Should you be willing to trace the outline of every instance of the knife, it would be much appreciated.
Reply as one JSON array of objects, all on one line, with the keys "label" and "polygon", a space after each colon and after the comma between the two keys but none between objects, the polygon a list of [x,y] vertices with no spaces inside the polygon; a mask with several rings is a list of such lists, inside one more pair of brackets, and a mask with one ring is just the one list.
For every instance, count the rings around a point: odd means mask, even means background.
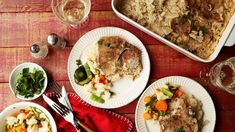
[{"label": "knife", "polygon": [[[54,101],[49,98],[44,94],[43,93],[43,98],[46,102],[54,111],[63,117],[66,121],[70,122],[73,126],[79,130],[80,129],[78,125],[77,127],[77,122],[75,122],[74,118],[74,114],[73,116],[72,111],[71,112],[72,116],[71,114],[71,118],[66,117],[68,116],[62,115],[61,115],[61,111],[59,111],[58,107],[60,107],[60,105],[56,104]],[[55,106],[57,106],[57,110],[56,107]],[[62,109],[61,107],[60,109]],[[72,117],[73,119],[71,119]]]},{"label": "knife", "polygon": [[73,111],[72,107],[68,98],[68,96],[64,86],[62,86],[61,91],[61,95],[63,96],[58,99],[60,103],[69,108],[70,109],[72,110],[70,111]]},{"label": "knife", "polygon": [[[62,97],[58,99],[60,103],[64,105],[66,107],[72,110],[70,111],[74,111],[73,110],[71,106],[70,102],[68,98],[68,95],[66,91],[64,86],[62,86],[61,91],[61,93]],[[88,126],[83,123],[75,116],[74,119],[75,123],[78,123],[82,128],[88,132],[95,132],[95,130],[90,129]]]},{"label": "knife", "polygon": [[56,103],[44,94],[43,93],[43,98],[46,103],[57,113],[62,116],[58,110],[51,106],[55,104],[56,104]]}]

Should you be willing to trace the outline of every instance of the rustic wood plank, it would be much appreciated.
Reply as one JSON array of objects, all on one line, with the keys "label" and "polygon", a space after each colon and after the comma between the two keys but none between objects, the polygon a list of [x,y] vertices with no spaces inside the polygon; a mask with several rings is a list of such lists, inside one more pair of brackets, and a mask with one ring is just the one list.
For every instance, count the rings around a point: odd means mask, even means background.
[{"label": "rustic wood plank", "polygon": [[51,11],[51,9],[50,5],[51,1],[49,0],[9,0],[11,1],[5,0],[1,0],[0,3],[0,12],[29,12],[36,11],[34,12],[39,11]]},{"label": "rustic wood plank", "polygon": [[[50,76],[57,79],[58,80],[68,80],[67,73],[67,62],[69,55],[70,51],[72,47],[68,47],[63,50],[58,50],[54,48],[50,48],[48,56],[42,60],[33,59],[30,55],[29,50],[29,48],[0,48],[0,58],[2,62],[0,66],[0,70],[2,74],[0,76],[0,82],[8,82],[8,80],[10,73],[13,69],[16,66],[21,63],[31,61],[29,62],[34,62],[39,64],[43,66],[47,72],[49,76]],[[195,62],[190,59],[165,45],[161,45],[157,46],[153,45],[148,45],[147,48],[150,56],[151,62],[151,78],[158,78],[170,75],[178,75],[191,76],[195,76],[199,75],[200,69],[201,69],[205,66],[201,63]],[[174,61],[175,65],[172,65],[171,61]],[[184,67],[182,68],[174,67],[176,66]],[[168,55],[165,56],[164,53]],[[190,70],[193,69],[195,70]]]},{"label": "rustic wood plank", "polygon": [[[166,76],[179,75],[190,77],[199,77],[200,71],[206,68],[210,68],[214,63],[228,58],[233,55],[233,51],[235,47],[229,48],[224,48],[222,52],[223,52],[223,56],[219,56],[215,61],[216,62],[206,64],[194,61],[165,45],[146,45],[150,57],[151,65],[151,73],[150,78],[161,78]],[[21,63],[26,62],[34,62],[39,64],[43,66],[47,72],[49,76],[54,78],[57,80],[68,80],[67,71],[67,63],[70,52],[73,47],[68,47],[62,50],[58,50],[50,47],[49,53],[47,57],[41,60],[33,59],[30,55],[29,51],[29,47],[25,47],[21,48],[0,48],[0,58],[1,62],[0,69],[0,82],[7,82],[10,74],[14,67]]]},{"label": "rustic wood plank", "polygon": [[29,48],[1,48],[0,51],[0,57],[1,61],[0,70],[0,82],[8,82],[8,79],[12,70],[14,69],[14,67],[21,63],[26,62],[33,62],[37,63],[43,67],[46,71],[50,79],[51,78],[55,78],[59,80],[68,80],[67,73],[67,64],[68,58],[71,48],[66,48],[62,50],[60,50],[52,48],[49,49],[49,53],[47,57],[42,60],[32,58],[29,51]]},{"label": "rustic wood plank", "polygon": [[47,35],[54,32],[63,37],[69,41],[69,46],[73,46],[82,35],[89,31],[98,27],[109,26],[114,26],[123,28],[130,31],[138,37],[145,44],[162,44],[161,42],[153,38],[141,31],[128,24],[120,19],[111,11],[95,11],[90,13],[89,22],[87,26],[81,29],[75,29],[65,25],[60,22],[53,14],[48,12],[44,13],[0,13],[0,32],[5,34],[0,34],[0,47],[23,47],[31,45],[31,44],[46,41]]},{"label": "rustic wood plank", "polygon": [[215,132],[225,132],[223,131],[230,132],[234,132],[234,123],[233,123],[235,119],[235,111],[233,110],[231,111],[227,110],[229,111],[223,110],[224,111],[220,110],[222,111],[217,111],[216,116],[217,116],[216,123]]},{"label": "rustic wood plank", "polygon": [[[49,81],[56,80],[61,84],[65,85],[68,92],[74,92],[68,80],[67,71],[67,60],[72,47],[79,38],[87,32],[98,27],[107,26],[117,26],[128,30],[137,36],[145,44],[150,56],[151,64],[151,72],[150,79],[147,86],[158,79],[166,76],[177,75],[185,76],[197,81],[206,89],[213,99],[216,109],[217,121],[215,130],[216,132],[225,131],[232,132],[234,127],[235,115],[235,106],[233,100],[235,100],[235,96],[228,93],[213,86],[209,83],[207,78],[200,78],[199,75],[202,70],[208,69],[215,63],[235,55],[235,47],[223,48],[219,56],[214,62],[206,64],[194,61],[158,41],[118,18],[111,9],[111,0],[98,0],[92,1],[92,11],[89,18],[89,23],[85,28],[79,29],[74,29],[61,23],[55,17],[51,11],[50,4],[50,0],[0,0],[0,61],[0,111],[11,104],[23,101],[14,97],[9,88],[8,79],[12,69],[19,64],[28,61],[37,63],[45,69],[49,77]],[[29,46],[34,43],[45,41],[47,34],[51,33],[53,32],[65,37],[69,42],[68,47],[63,50],[56,50],[50,47],[50,53],[44,60],[37,60],[32,58],[29,53]],[[125,116],[132,120],[134,123],[135,115],[134,115],[138,98],[136,100],[125,106],[112,110]],[[39,99],[32,101],[42,105],[42,96]]]},{"label": "rustic wood plank", "polygon": [[[204,85],[204,84],[201,78],[193,78],[191,79],[195,80],[201,84],[208,92],[212,98],[213,101],[216,109],[216,111],[235,111],[235,106],[233,101],[231,100],[235,100],[235,96],[224,91],[218,88],[214,87],[210,84]],[[3,105],[0,105],[0,111],[2,110],[9,105],[15,102],[19,102],[20,100],[14,97],[10,90],[9,85],[8,83],[0,83],[0,103]],[[139,99],[139,96],[138,98],[129,104],[120,108],[119,108],[112,110],[118,113],[123,113],[128,114],[135,113],[136,106]],[[70,92],[74,92],[74,91],[69,81],[58,81],[58,83],[65,86],[67,91]],[[32,102],[35,102],[41,104],[42,100],[41,96],[40,98]],[[158,79],[150,79],[150,80],[146,88],[153,82],[157,80]],[[46,92],[50,92],[50,89],[47,89]],[[52,80],[51,78],[50,82]]]},{"label": "rustic wood plank", "polygon": [[[1,0],[0,3],[0,12],[50,12],[52,11],[51,6],[51,0],[9,0]],[[91,10],[104,10],[102,11],[108,10],[112,10],[111,7],[111,0],[91,0],[92,4],[91,6]]]}]

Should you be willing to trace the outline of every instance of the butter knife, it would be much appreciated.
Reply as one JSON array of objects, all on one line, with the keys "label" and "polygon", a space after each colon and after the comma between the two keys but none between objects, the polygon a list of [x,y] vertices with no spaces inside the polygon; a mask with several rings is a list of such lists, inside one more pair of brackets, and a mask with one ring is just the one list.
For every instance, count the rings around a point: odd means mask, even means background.
[{"label": "butter knife", "polygon": [[[76,129],[80,130],[80,128],[77,124],[77,122],[75,122],[73,113],[72,112],[71,110],[70,113],[71,114],[69,118],[67,118],[69,117],[62,114],[60,113],[66,111],[64,110],[60,110],[64,108],[59,107],[61,106],[57,104],[52,100],[44,94],[43,93],[43,98],[48,105],[56,112],[60,115],[67,121],[71,123]],[[67,113],[66,115],[68,115]]]}]

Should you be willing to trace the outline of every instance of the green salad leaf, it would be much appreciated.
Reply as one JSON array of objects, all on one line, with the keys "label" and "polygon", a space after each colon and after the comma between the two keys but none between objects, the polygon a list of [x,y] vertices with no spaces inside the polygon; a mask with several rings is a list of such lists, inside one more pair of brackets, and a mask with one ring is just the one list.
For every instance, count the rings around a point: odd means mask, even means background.
[{"label": "green salad leaf", "polygon": [[44,86],[45,79],[43,71],[39,70],[38,71],[35,67],[31,73],[29,68],[24,68],[17,76],[16,93],[14,94],[18,94],[24,96],[26,98],[32,97],[36,94],[40,94]]}]

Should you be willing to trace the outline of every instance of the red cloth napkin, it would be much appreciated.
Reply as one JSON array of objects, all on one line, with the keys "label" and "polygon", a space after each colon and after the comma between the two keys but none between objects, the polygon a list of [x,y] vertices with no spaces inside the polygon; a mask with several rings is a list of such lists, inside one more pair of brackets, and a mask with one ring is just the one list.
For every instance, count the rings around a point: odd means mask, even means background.
[{"label": "red cloth napkin", "polygon": [[[72,107],[76,116],[77,117],[88,126],[99,132],[130,132],[133,128],[133,124],[130,120],[123,116],[113,112],[99,108],[94,107],[81,100],[75,93],[69,93],[68,96],[69,99]],[[51,109],[49,105],[44,101],[43,104],[44,106],[52,115],[53,116],[57,126],[57,131],[60,132],[76,132],[76,130],[71,124],[66,121],[58,114],[52,109]],[[52,93],[47,93],[48,97],[55,101],[57,100],[54,94]]]}]

